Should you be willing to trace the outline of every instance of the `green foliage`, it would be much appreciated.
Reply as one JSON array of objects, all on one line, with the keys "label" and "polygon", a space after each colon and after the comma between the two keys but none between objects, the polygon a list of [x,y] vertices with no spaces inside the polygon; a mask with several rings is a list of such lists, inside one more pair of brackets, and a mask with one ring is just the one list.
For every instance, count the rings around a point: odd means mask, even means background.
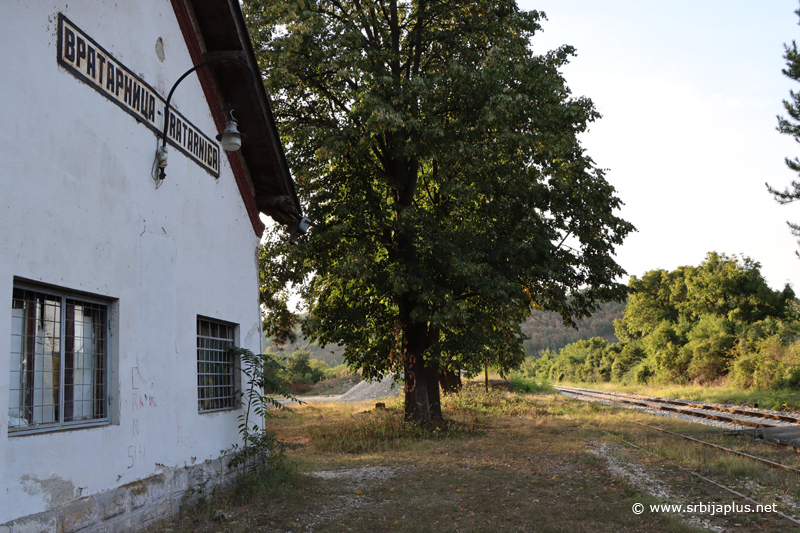
[{"label": "green foliage", "polygon": [[632,369],[632,373],[635,383],[642,384],[648,383],[655,373],[650,365],[647,361],[643,361]]},{"label": "green foliage", "polygon": [[530,306],[558,313],[567,325],[591,314],[598,301],[623,300],[627,289],[616,281],[624,272],[614,261],[613,250],[634,227],[614,214],[622,204],[600,170],[584,152],[577,138],[599,115],[589,98],[572,96],[559,71],[575,52],[568,45],[542,55],[533,54],[530,41],[540,29],[541,13],[520,11],[513,0],[376,2],[318,0],[284,1],[246,0],[243,8],[286,148],[286,158],[295,175],[298,195],[314,225],[297,246],[290,246],[281,228],[270,231],[261,253],[262,297],[270,330],[281,334],[293,323],[286,305],[286,287],[298,287],[309,310],[303,332],[319,343],[345,346],[344,360],[370,378],[391,371],[404,371],[408,390],[407,415],[418,418],[438,410],[438,369],[444,367],[478,373],[486,360],[504,370],[517,366],[524,358],[519,324],[529,316]]},{"label": "green foliage", "polygon": [[615,357],[611,367],[611,381],[621,381],[628,371],[637,363],[643,360],[646,356],[646,352],[640,343],[625,343],[619,354]]},{"label": "green foliage", "polygon": [[[286,356],[281,357],[273,353],[266,353],[261,356],[264,367],[264,373],[270,378],[271,382],[279,383],[284,390],[290,387],[294,390],[303,388],[296,385],[312,385],[324,379],[350,375],[350,369],[346,364],[340,364],[333,368],[324,361],[311,358],[311,353],[306,350],[296,350]],[[273,391],[268,387],[267,392]]]},{"label": "green foliage", "polygon": [[587,340],[582,340],[564,347],[560,352],[544,351],[538,359],[528,358],[520,368],[517,374],[521,377],[549,381],[560,381],[565,379],[591,382],[610,381],[612,374],[613,366],[617,353],[621,350],[616,344],[598,337]]},{"label": "green foliage", "polygon": [[231,450],[226,451],[230,457],[230,466],[235,468],[240,467],[252,474],[256,475],[271,468],[270,461],[279,461],[280,444],[274,433],[263,430],[260,422],[269,415],[268,409],[287,409],[276,397],[266,395],[266,391],[271,391],[281,397],[298,401],[284,387],[283,382],[271,371],[274,367],[274,358],[269,354],[256,354],[247,349],[233,346],[228,350],[239,359],[240,367],[246,378],[245,389],[236,391],[244,406],[243,413],[239,415],[239,431],[243,445],[234,444]]},{"label": "green foliage", "polygon": [[760,340],[756,343],[753,351],[746,352],[735,360],[731,373],[731,377],[735,383],[745,388],[774,389],[785,389],[800,390],[800,343],[795,342],[788,345],[780,335],[773,335]]},{"label": "green foliage", "polygon": [[[282,361],[276,355],[269,353],[265,353],[260,356],[263,374],[264,374],[265,386],[264,390],[269,393],[273,392],[272,384],[275,383],[279,384],[281,388],[275,390],[279,393],[285,385]],[[249,364],[254,364],[256,361],[250,361]]]},{"label": "green foliage", "polygon": [[641,340],[641,345],[650,356],[651,362],[665,380],[677,379],[685,374],[689,361],[686,360],[685,353],[682,353],[681,348],[685,343],[685,338],[680,336],[673,323],[663,320],[646,336]]},{"label": "green foliage", "polygon": [[629,284],[632,290],[623,318],[616,320],[615,326],[620,343],[610,343],[601,339],[574,342],[558,352],[544,352],[538,361],[521,366],[527,376],[557,381],[564,380],[589,382],[616,381],[707,384],[729,377],[740,386],[763,388],[800,386],[800,358],[795,354],[800,348],[794,341],[800,328],[794,294],[788,285],[781,291],[774,291],[768,287],[760,272],[760,265],[748,258],[737,258],[711,252],[699,267],[683,266],[671,272],[660,270],[646,272],[642,278],[632,277]]},{"label": "green foliage", "polygon": [[312,383],[321,379],[323,373],[317,372],[316,380],[310,362],[310,356],[309,352],[302,350],[298,350],[287,356],[284,371],[289,381],[300,383]]},{"label": "green foliage", "polygon": [[711,382],[726,374],[733,355],[732,352],[736,339],[731,330],[733,324],[725,319],[715,315],[707,315],[702,317],[687,335],[687,342],[682,351],[686,352],[686,358],[691,361],[687,369],[688,375],[693,377],[696,382],[703,383]]}]

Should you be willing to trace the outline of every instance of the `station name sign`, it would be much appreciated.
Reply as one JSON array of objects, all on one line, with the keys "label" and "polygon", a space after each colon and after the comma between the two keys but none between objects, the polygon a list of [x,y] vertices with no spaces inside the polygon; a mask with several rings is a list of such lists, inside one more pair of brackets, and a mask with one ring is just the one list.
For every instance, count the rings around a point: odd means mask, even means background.
[{"label": "station name sign", "polygon": [[[165,99],[154,89],[118,61],[62,14],[59,14],[58,63],[153,131],[160,137],[164,126]],[[179,113],[171,106],[167,134],[168,142],[214,176],[219,178],[219,146]]]}]

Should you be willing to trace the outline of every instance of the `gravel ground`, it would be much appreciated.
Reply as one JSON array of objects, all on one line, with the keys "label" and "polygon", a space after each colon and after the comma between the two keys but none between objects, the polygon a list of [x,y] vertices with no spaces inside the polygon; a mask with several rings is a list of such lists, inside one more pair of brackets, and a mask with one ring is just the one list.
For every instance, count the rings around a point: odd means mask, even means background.
[{"label": "gravel ground", "polygon": [[[402,378],[398,378],[396,382],[393,377],[389,375],[380,380],[376,380],[371,383],[366,381],[362,381],[356,385],[343,395],[317,396],[298,397],[302,402],[316,402],[341,401],[350,402],[380,400],[392,396],[399,395],[403,389],[403,383]],[[278,399],[279,403],[286,405],[296,403],[285,399]]]},{"label": "gravel ground", "polygon": [[383,398],[400,394],[403,388],[403,379],[398,377],[396,381],[392,375],[388,375],[380,380],[374,380],[371,384],[364,380],[337,399],[340,401],[347,401],[351,402],[377,400]]}]

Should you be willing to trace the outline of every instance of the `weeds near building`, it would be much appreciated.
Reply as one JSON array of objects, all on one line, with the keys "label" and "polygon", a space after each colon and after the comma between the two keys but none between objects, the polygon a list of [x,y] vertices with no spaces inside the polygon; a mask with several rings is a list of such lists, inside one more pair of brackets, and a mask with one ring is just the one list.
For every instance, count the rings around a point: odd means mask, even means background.
[{"label": "weeds near building", "polygon": [[[269,354],[256,354],[247,349],[232,346],[229,351],[238,358],[241,369],[246,378],[246,387],[237,391],[238,399],[243,406],[243,411],[239,416],[239,432],[242,441],[241,446],[237,443],[225,452],[230,456],[230,467],[239,469],[243,474],[261,477],[269,470],[276,468],[283,462],[284,443],[278,440],[274,432],[266,431],[260,423],[266,417],[270,416],[268,410],[273,408],[285,409],[284,405],[278,401],[279,397],[296,400],[286,389],[284,383],[273,373],[268,371],[270,360]],[[268,395],[263,391],[271,391],[278,396]]]}]

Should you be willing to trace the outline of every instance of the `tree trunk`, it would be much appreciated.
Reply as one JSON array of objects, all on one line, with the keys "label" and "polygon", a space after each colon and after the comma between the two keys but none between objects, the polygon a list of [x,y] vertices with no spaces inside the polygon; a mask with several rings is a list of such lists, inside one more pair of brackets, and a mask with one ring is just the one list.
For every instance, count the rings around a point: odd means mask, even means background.
[{"label": "tree trunk", "polygon": [[408,313],[403,313],[411,308],[407,299],[403,298],[405,305],[401,305],[401,319],[405,389],[405,419],[423,423],[442,419],[438,378],[439,370],[437,361],[425,361],[424,353],[431,344],[432,339],[439,331],[429,331],[426,324],[410,322],[405,322],[402,318],[408,318]]},{"label": "tree trunk", "polygon": [[461,388],[462,384],[459,369],[452,370],[446,367],[442,367],[439,372],[439,382],[442,392],[446,394],[457,393]]},{"label": "tree trunk", "polygon": [[421,355],[413,355],[406,351],[409,356],[409,361],[405,363],[405,419],[423,423],[442,419],[437,365],[433,362],[427,362],[431,366],[426,367]]}]

